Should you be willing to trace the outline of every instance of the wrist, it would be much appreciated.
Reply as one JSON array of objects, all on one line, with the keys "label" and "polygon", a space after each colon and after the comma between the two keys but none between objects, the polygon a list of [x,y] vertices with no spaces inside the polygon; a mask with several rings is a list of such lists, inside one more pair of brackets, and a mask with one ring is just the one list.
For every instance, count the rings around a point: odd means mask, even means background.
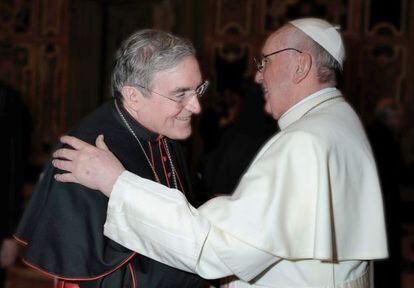
[{"label": "wrist", "polygon": [[111,193],[112,193],[113,188],[115,185],[118,179],[123,172],[127,170],[123,168],[115,172],[111,180],[109,180],[107,184],[101,189],[102,193],[109,198]]}]

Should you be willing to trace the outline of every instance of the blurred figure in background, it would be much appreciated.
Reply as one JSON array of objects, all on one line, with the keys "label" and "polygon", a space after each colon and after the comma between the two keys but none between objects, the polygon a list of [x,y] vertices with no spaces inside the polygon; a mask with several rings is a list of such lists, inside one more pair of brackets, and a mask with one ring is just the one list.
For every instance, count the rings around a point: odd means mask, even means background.
[{"label": "blurred figure in background", "polygon": [[218,102],[203,110],[201,115],[199,128],[201,137],[203,142],[203,152],[206,157],[217,148],[220,139],[225,129],[230,125],[231,125],[239,113],[242,100],[242,94],[240,89],[226,88],[219,96]]},{"label": "blurred figure in background", "polygon": [[404,166],[402,157],[400,140],[403,116],[403,111],[393,98],[382,98],[376,105],[374,121],[367,128],[367,132],[377,164],[383,194],[389,250],[389,258],[384,260],[375,262],[375,271],[374,275],[376,288],[387,287],[401,287],[401,238],[402,234],[401,227],[401,218],[402,202],[400,194],[399,186],[404,176]]},{"label": "blurred figure in background", "polygon": [[24,169],[28,154],[29,140],[30,135],[28,111],[24,109],[20,93],[7,84],[0,82],[0,130],[2,134],[0,144],[0,162],[3,166],[2,173],[0,173],[0,182],[2,185],[1,193],[0,210],[3,214],[0,218],[0,238],[1,242],[0,259],[0,287],[3,287],[6,279],[6,269],[14,264],[18,255],[18,250],[17,243],[12,239],[12,235],[18,223],[22,208],[23,196]]},{"label": "blurred figure in background", "polygon": [[202,179],[202,189],[203,193],[208,199],[216,195],[231,194],[234,190],[241,176],[246,169],[256,153],[267,139],[276,132],[277,127],[271,117],[264,112],[264,98],[260,86],[254,83],[253,79],[247,78],[243,83],[241,89],[241,93],[236,96],[240,99],[237,103],[237,114],[233,116],[232,121],[225,126],[219,136],[218,144],[204,159],[201,171]]}]

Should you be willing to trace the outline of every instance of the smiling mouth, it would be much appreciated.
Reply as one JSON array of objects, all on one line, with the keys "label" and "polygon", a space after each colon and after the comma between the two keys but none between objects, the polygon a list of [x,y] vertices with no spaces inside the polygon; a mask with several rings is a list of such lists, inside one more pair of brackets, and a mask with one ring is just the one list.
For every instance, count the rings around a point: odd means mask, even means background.
[{"label": "smiling mouth", "polygon": [[191,115],[189,116],[185,116],[187,117],[181,116],[177,116],[176,119],[182,121],[190,121],[191,119]]}]

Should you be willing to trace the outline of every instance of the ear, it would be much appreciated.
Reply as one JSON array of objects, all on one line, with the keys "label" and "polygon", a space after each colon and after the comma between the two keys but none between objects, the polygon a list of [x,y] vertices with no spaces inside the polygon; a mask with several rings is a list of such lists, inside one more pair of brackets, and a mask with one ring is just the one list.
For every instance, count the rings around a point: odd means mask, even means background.
[{"label": "ear", "polygon": [[134,87],[130,86],[123,86],[121,92],[123,97],[124,103],[125,106],[131,109],[135,110],[139,107],[141,100],[142,102],[142,97],[144,97],[140,91]]},{"label": "ear", "polygon": [[312,58],[310,54],[306,53],[300,53],[302,54],[298,55],[298,60],[296,70],[294,74],[293,80],[295,84],[297,84],[304,80],[306,78],[310,71],[312,66]]}]

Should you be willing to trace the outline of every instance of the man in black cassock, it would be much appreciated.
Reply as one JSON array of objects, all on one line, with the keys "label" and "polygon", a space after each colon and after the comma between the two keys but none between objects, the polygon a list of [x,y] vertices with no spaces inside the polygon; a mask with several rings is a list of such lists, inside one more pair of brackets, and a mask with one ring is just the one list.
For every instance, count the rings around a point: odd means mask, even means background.
[{"label": "man in black cassock", "polygon": [[[191,191],[189,178],[180,146],[176,141],[188,138],[191,134],[191,116],[201,111],[198,99],[205,91],[208,85],[207,81],[203,82],[193,46],[187,41],[167,33],[153,30],[143,30],[135,33],[125,40],[116,54],[112,81],[114,100],[108,102],[84,119],[68,133],[91,143],[98,135],[102,134],[111,151],[119,158],[125,167],[141,176],[178,189],[191,199]],[[107,238],[103,234],[103,227],[106,217],[108,199],[97,191],[89,193],[84,193],[88,188],[75,184],[68,184],[55,181],[53,176],[56,172],[50,162],[44,170],[15,235],[15,239],[26,246],[23,261],[31,267],[59,280],[58,287],[74,288],[95,287],[205,287],[205,281],[196,275],[175,269],[127,249]]]}]

